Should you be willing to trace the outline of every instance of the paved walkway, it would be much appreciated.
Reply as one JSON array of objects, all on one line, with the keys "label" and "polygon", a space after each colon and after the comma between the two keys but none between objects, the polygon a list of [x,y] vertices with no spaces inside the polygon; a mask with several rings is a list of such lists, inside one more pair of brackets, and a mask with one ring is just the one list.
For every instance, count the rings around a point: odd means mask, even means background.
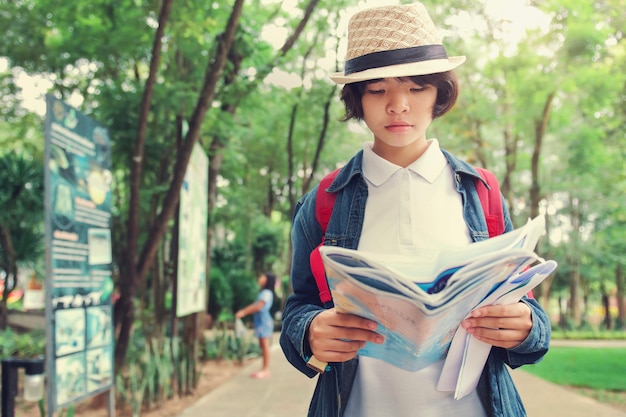
[{"label": "paved walkway", "polygon": [[[248,374],[260,368],[260,359],[252,363],[231,379],[202,398],[177,417],[305,417],[316,379],[310,379],[294,369],[286,360],[278,344],[274,343],[272,347],[272,378],[263,380],[251,379]],[[575,394],[561,387],[545,381],[521,370],[514,370],[512,374],[525,404],[529,417],[626,417],[626,413],[592,399]],[[615,346],[626,347],[626,342]],[[561,344],[555,341],[553,345]]]}]

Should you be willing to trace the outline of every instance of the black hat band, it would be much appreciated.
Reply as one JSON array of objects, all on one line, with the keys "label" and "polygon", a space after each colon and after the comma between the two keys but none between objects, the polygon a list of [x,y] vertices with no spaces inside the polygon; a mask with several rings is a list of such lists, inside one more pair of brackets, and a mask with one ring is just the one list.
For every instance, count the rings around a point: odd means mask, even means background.
[{"label": "black hat band", "polygon": [[371,69],[409,63],[440,59],[448,59],[447,53],[443,45],[423,45],[421,46],[385,51],[375,52],[348,60],[345,64],[344,74],[346,75]]}]

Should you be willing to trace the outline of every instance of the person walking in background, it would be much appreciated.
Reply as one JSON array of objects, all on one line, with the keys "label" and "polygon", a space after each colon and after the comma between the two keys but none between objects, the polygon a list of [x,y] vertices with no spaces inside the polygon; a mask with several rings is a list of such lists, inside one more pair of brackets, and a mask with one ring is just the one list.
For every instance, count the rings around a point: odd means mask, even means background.
[{"label": "person walking in background", "polygon": [[257,283],[261,289],[255,302],[243,308],[236,312],[235,317],[240,319],[252,314],[254,323],[254,335],[259,338],[259,343],[262,354],[262,370],[251,373],[251,377],[261,379],[268,378],[271,376],[270,369],[270,346],[274,328],[274,322],[270,312],[275,296],[275,292],[276,276],[270,272],[265,272],[258,277]]},{"label": "person walking in background", "polygon": [[[464,246],[489,237],[487,225],[476,187],[481,176],[474,167],[440,148],[438,139],[427,139],[426,132],[433,120],[446,114],[455,104],[458,93],[458,82],[453,70],[466,60],[463,56],[448,57],[440,36],[423,4],[417,3],[372,8],[356,13],[349,22],[345,71],[330,75],[333,82],[344,85],[341,95],[346,111],[345,119],[363,121],[374,137],[341,170],[327,190],[336,194],[336,201],[326,230],[324,244],[377,253],[413,256],[430,251]],[[291,278],[293,290],[284,307],[280,344],[289,362],[309,377],[319,375],[308,416],[359,417],[440,417],[456,415],[467,417],[521,417],[526,415],[521,399],[506,366],[515,367],[539,361],[549,349],[550,323],[547,315],[536,300],[525,297],[516,304],[481,307],[461,324],[469,333],[492,346],[477,389],[459,400],[454,400],[454,393],[435,389],[445,358],[415,372],[399,368],[379,359],[357,355],[366,342],[382,343],[383,337],[376,332],[378,323],[357,316],[337,313],[331,302],[322,304],[308,257],[322,240],[322,230],[316,218],[317,186],[299,200],[294,213],[292,232],[293,252]],[[506,233],[513,229],[508,209],[501,197]]]}]

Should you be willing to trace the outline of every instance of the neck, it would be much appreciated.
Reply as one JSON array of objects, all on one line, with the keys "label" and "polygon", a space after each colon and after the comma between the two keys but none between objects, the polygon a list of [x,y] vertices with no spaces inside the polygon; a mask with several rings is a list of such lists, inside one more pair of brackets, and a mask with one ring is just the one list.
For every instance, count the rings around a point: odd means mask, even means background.
[{"label": "neck", "polygon": [[405,168],[407,167],[421,157],[428,148],[429,144],[426,140],[422,141],[417,141],[403,147],[397,147],[391,146],[379,141],[375,141],[372,150],[382,158],[394,164]]}]

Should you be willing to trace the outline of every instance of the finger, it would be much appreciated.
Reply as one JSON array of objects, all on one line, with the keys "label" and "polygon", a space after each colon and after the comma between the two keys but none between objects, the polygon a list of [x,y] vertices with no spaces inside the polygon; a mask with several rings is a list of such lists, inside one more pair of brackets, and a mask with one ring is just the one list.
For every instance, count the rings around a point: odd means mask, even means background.
[{"label": "finger", "polygon": [[533,321],[528,318],[518,317],[486,317],[482,318],[473,318],[465,320],[461,326],[467,329],[476,328],[496,329],[507,330],[523,330],[525,331],[531,329]]},{"label": "finger", "polygon": [[477,309],[472,311],[471,317],[486,317],[490,316],[497,317],[520,317],[530,315],[530,308],[526,304],[522,302],[512,304],[508,305],[493,305],[481,307]]},{"label": "finger", "polygon": [[366,341],[357,339],[367,338],[367,336],[361,336],[360,333],[365,333],[365,330],[331,326],[327,327],[317,328],[310,332],[309,337],[309,344],[312,352],[318,360],[329,362],[343,362],[353,358],[357,355],[358,350],[365,346]]},{"label": "finger", "polygon": [[316,338],[329,338],[346,339],[360,341],[370,341],[376,343],[382,343],[382,337],[373,331],[379,326],[376,322],[354,315],[337,313],[333,308],[318,315],[312,322],[309,328],[309,336]]},{"label": "finger", "polygon": [[374,321],[358,316],[350,314],[346,314],[335,311],[335,315],[337,320],[336,325],[342,327],[358,328],[362,329],[371,330],[376,330],[379,324]]},{"label": "finger", "polygon": [[309,340],[311,344],[318,340],[322,341],[327,340],[352,341],[357,342],[371,342],[379,344],[383,342],[383,337],[377,333],[370,330],[366,330],[361,328],[349,327],[345,327],[341,325],[331,324],[333,325],[319,324],[313,325],[313,322],[309,329]]},{"label": "finger", "polygon": [[[331,310],[321,313],[314,319],[309,327],[307,336],[309,345],[312,351],[319,360],[334,361],[347,360],[355,356],[357,351],[365,345],[365,342],[382,343],[384,338],[371,330],[364,329],[363,327],[369,328],[373,327],[371,321],[356,316],[340,315]],[[363,326],[359,327],[345,327],[347,326]]]},{"label": "finger", "polygon": [[487,306],[473,311],[470,317],[462,322],[462,327],[468,329],[474,327],[481,327],[497,329],[520,329],[526,331],[532,327],[532,317],[530,309],[525,303],[514,303],[516,304],[506,305]]},{"label": "finger", "polygon": [[357,354],[358,350],[364,346],[364,342],[332,340],[325,343],[313,343],[311,346],[311,351],[317,359],[327,362],[342,362],[354,358]]},{"label": "finger", "polygon": [[485,328],[475,328],[470,332],[472,336],[479,340],[497,347],[506,348],[513,348],[519,345],[526,339],[528,332],[513,330],[491,329]]},{"label": "finger", "polygon": [[342,353],[346,353],[355,352],[364,347],[366,343],[362,341],[343,340],[337,339],[328,339],[326,340],[322,340],[316,341],[315,339],[311,345],[312,350],[322,351]]},{"label": "finger", "polygon": [[358,350],[348,352],[328,351],[313,351],[314,357],[320,361],[329,363],[334,362],[336,363],[349,361],[357,356]]},{"label": "finger", "polygon": [[314,322],[343,327],[350,327],[374,330],[379,326],[376,322],[356,315],[341,313],[337,312],[335,308],[326,310],[315,317]]}]

